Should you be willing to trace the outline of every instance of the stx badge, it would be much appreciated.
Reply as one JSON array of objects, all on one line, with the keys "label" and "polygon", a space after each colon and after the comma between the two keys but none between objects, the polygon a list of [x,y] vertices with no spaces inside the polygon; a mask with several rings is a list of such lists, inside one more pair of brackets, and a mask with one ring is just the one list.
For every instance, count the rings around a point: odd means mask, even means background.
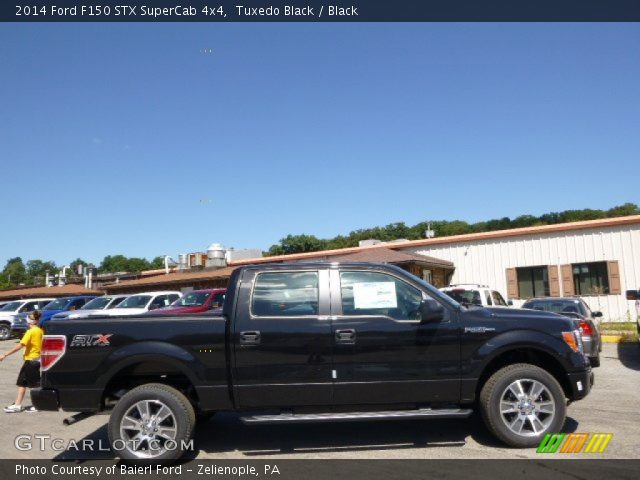
[{"label": "stx badge", "polygon": [[70,347],[81,347],[102,346],[106,346],[110,345],[109,339],[113,334],[94,334],[92,335],[75,335],[72,340]]}]

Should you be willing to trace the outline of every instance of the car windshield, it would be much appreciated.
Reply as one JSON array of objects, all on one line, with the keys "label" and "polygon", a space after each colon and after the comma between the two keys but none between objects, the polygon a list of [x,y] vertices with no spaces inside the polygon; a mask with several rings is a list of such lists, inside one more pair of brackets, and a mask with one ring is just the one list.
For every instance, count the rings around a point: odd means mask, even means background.
[{"label": "car windshield", "polygon": [[455,289],[443,292],[458,302],[465,305],[482,305],[480,294],[478,290]]},{"label": "car windshield", "polygon": [[111,297],[99,297],[90,301],[84,305],[81,309],[88,310],[92,310],[92,309],[96,310],[103,309],[108,305],[111,300]]},{"label": "car windshield", "polygon": [[22,302],[11,302],[7,304],[0,308],[0,311],[15,311],[20,308],[20,306],[24,303]]},{"label": "car windshield", "polygon": [[53,301],[43,308],[43,310],[64,310],[65,306],[68,304],[69,300],[65,298],[61,298]]},{"label": "car windshield", "polygon": [[526,302],[523,306],[523,308],[550,312],[564,314],[562,315],[568,314],[579,315],[580,313],[579,301],[569,300],[561,301],[563,300],[535,300]]},{"label": "car windshield", "polygon": [[135,295],[128,298],[119,304],[117,308],[144,308],[152,297],[148,295]]},{"label": "car windshield", "polygon": [[203,306],[210,294],[210,292],[191,292],[176,301],[170,305],[176,307],[185,306]]}]

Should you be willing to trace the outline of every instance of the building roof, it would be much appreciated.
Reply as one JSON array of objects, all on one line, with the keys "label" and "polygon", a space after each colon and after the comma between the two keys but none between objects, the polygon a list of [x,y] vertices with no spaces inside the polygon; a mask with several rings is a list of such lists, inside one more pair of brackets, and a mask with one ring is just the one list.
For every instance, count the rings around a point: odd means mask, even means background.
[{"label": "building roof", "polygon": [[105,285],[105,289],[111,292],[119,290],[125,290],[131,287],[142,287],[147,286],[151,287],[172,284],[190,283],[196,281],[203,281],[215,279],[229,278],[235,267],[226,267],[214,270],[202,270],[183,272],[175,272],[167,274],[158,275],[132,280],[127,280]]},{"label": "building roof", "polygon": [[424,255],[406,252],[397,251],[386,248],[378,248],[376,249],[370,249],[344,255],[332,256],[331,261],[358,262],[385,263],[399,264],[416,263],[428,266],[433,266],[449,268],[454,268],[453,262],[448,261]]},{"label": "building roof", "polygon": [[43,286],[27,288],[22,288],[0,291],[0,300],[11,299],[31,298],[46,297],[44,298],[86,295],[101,295],[105,293],[100,290],[88,289],[81,285],[75,284],[67,284],[63,286],[55,286],[49,287]]},{"label": "building roof", "polygon": [[240,260],[228,263],[232,266],[237,266],[262,263],[318,259],[326,257],[340,256],[384,248],[395,250],[442,244],[446,244],[532,235],[613,227],[627,225],[640,224],[640,215],[630,216],[546,225],[476,233],[416,240],[404,242],[378,244],[364,247],[353,247],[331,250],[327,250]]}]

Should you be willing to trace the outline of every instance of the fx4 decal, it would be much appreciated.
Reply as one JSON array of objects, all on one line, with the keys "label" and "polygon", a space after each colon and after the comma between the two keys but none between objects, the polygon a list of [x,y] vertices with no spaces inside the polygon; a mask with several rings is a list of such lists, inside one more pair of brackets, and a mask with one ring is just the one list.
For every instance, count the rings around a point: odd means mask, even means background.
[{"label": "fx4 decal", "polygon": [[71,342],[70,347],[83,347],[102,346],[106,346],[110,345],[109,338],[114,334],[95,334],[91,335],[75,335]]}]

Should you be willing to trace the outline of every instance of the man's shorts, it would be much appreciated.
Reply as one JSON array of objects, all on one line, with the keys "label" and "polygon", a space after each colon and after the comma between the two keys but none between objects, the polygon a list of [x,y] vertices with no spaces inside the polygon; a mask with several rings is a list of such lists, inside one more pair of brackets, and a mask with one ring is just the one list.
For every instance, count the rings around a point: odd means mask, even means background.
[{"label": "man's shorts", "polygon": [[39,360],[28,360],[24,362],[24,363],[19,373],[18,378],[16,385],[20,387],[35,388],[40,386],[40,364]]}]

